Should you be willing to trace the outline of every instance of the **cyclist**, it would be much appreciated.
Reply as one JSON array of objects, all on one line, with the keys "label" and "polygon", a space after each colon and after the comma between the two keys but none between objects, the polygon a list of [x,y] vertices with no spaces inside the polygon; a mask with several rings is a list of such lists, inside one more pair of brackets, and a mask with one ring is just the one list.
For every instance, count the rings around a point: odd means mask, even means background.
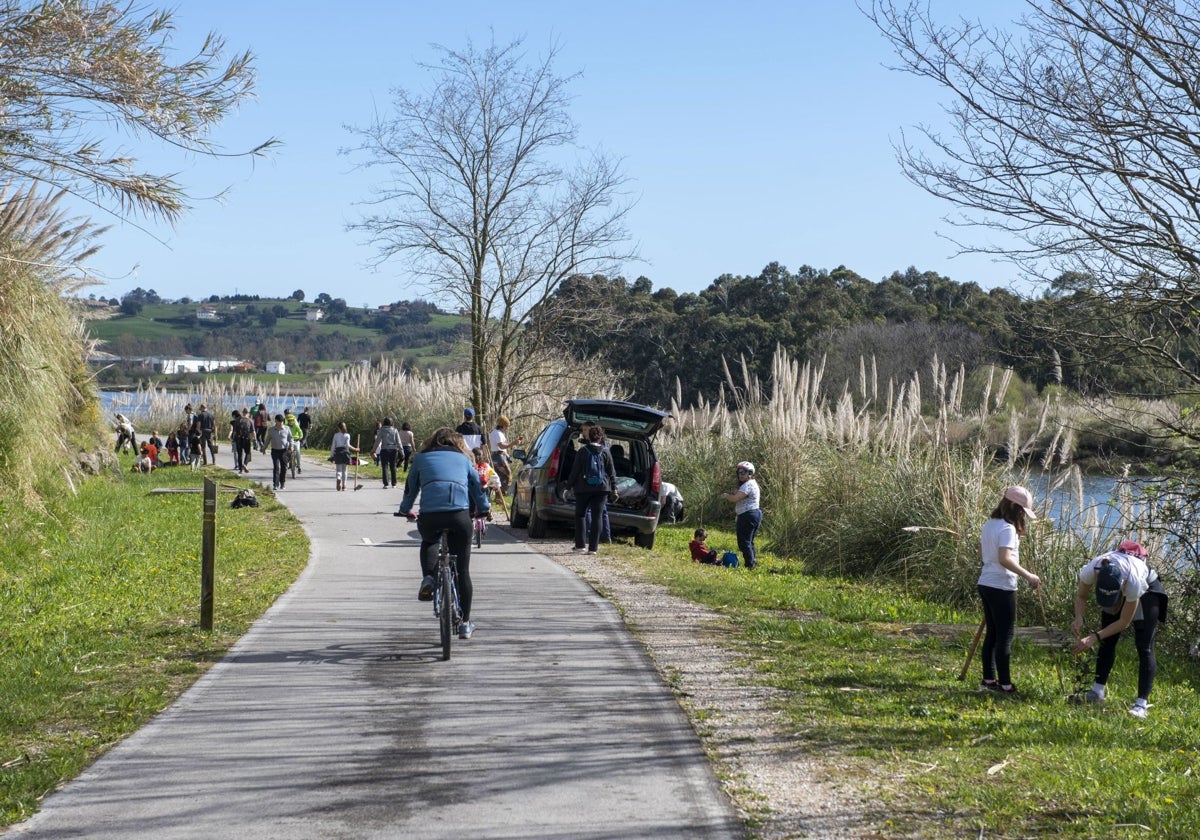
[{"label": "cyclist", "polygon": [[292,447],[290,453],[290,457],[296,459],[296,470],[297,474],[302,472],[301,465],[299,461],[299,451],[304,434],[298,420],[289,407],[284,413],[285,423],[291,432],[292,436]]},{"label": "cyclist", "polygon": [[421,495],[421,515],[417,521],[421,538],[421,565],[423,577],[417,598],[424,601],[432,600],[440,534],[447,531],[449,552],[457,557],[458,590],[462,617],[459,634],[462,639],[470,638],[476,626],[471,620],[472,586],[469,573],[470,549],[473,527],[471,512],[490,518],[490,505],[461,434],[443,426],[423,443],[414,458],[398,512],[411,519],[414,502]]}]

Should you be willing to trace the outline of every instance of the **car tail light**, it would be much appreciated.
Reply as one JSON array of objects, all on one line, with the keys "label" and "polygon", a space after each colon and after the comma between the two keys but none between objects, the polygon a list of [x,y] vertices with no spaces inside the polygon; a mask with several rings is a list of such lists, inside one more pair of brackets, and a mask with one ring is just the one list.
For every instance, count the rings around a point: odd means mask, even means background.
[{"label": "car tail light", "polygon": [[650,492],[654,494],[659,494],[661,487],[661,471],[659,463],[656,462],[652,468],[650,480]]},{"label": "car tail light", "polygon": [[548,478],[553,479],[557,478],[559,470],[561,454],[561,450],[555,449],[552,453],[548,465]]}]

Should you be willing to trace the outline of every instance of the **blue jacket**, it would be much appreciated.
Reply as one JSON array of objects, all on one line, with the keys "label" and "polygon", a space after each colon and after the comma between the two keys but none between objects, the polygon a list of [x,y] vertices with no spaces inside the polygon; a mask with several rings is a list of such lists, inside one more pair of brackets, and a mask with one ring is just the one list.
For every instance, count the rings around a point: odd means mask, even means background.
[{"label": "blue jacket", "polygon": [[417,497],[421,495],[421,510],[427,512],[450,512],[470,509],[473,505],[476,514],[490,513],[490,502],[482,487],[477,471],[471,462],[459,449],[447,447],[419,453],[414,456],[399,509],[402,514],[409,514]]}]

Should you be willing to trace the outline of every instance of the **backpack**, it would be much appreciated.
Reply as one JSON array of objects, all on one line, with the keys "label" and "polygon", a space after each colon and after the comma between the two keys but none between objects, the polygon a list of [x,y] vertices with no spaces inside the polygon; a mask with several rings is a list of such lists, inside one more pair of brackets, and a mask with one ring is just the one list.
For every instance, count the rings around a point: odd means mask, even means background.
[{"label": "backpack", "polygon": [[253,423],[248,417],[243,417],[238,419],[236,436],[243,440],[248,440],[255,437],[255,433]]},{"label": "backpack", "polygon": [[605,482],[604,455],[603,449],[594,448],[589,446],[590,451],[588,460],[584,470],[584,480],[587,485],[595,487],[603,486]]},{"label": "backpack", "polygon": [[253,490],[248,488],[239,492],[235,498],[231,503],[231,508],[254,507],[259,507],[260,505]]}]

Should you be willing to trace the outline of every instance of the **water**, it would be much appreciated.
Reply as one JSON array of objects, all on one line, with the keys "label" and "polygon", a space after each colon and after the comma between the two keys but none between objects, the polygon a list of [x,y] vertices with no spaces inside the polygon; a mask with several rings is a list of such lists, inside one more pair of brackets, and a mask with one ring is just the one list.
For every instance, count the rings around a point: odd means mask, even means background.
[{"label": "water", "polygon": [[[165,409],[176,408],[180,414],[184,406],[190,403],[195,407],[211,397],[193,393],[179,392],[121,391],[101,390],[99,394],[102,415],[108,417],[118,411],[135,421],[141,418],[160,413]],[[264,399],[271,413],[280,412],[289,407],[297,414],[305,405],[311,409],[320,406],[321,401],[314,397],[297,397],[282,395],[277,399],[268,394]],[[254,393],[233,397],[222,395],[216,398],[222,403],[229,402],[238,407],[251,407],[259,401],[260,394]]]}]

